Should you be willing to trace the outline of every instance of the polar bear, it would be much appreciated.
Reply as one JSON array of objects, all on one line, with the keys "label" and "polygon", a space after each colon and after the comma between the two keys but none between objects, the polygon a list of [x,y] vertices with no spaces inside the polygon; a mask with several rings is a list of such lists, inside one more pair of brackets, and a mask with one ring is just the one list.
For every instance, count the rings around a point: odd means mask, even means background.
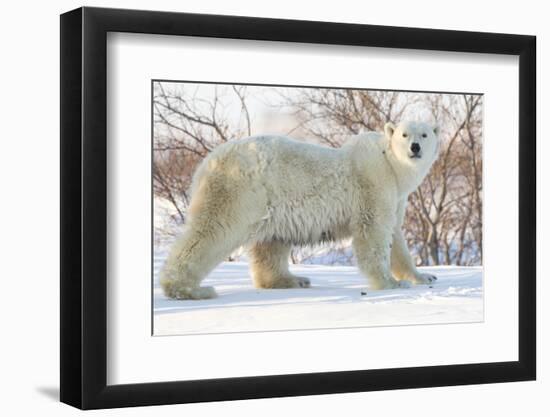
[{"label": "polar bear", "polygon": [[417,271],[408,251],[401,229],[408,195],[420,185],[438,155],[439,145],[438,128],[423,122],[403,122],[397,125],[387,122],[383,132],[368,132],[351,137],[338,149],[294,140],[283,136],[255,136],[226,143],[213,150],[202,162],[194,174],[187,222],[181,236],[174,244],[160,275],[160,283],[166,296],[178,299],[204,299],[217,297],[213,287],[200,286],[201,280],[236,248],[245,245],[249,248],[251,274],[256,288],[305,288],[310,286],[310,279],[290,274],[288,267],[289,253],[293,245],[306,245],[351,238],[354,252],[360,272],[367,277],[370,289],[388,289],[432,282],[436,277]]}]

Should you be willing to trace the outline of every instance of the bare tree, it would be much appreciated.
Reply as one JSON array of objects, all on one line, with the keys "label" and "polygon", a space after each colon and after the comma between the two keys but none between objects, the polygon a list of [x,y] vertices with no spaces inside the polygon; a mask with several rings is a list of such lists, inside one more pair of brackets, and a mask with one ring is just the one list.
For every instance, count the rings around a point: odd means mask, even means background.
[{"label": "bare tree", "polygon": [[423,183],[409,198],[409,205],[404,226],[409,245],[415,249],[420,264],[472,264],[481,262],[482,225],[481,223],[482,193],[481,157],[481,104],[482,96],[474,95],[450,96],[434,95],[429,98],[433,114],[444,126],[440,156]]},{"label": "bare tree", "polygon": [[[153,106],[154,124],[153,147],[153,191],[156,198],[166,201],[172,208],[171,221],[176,224],[183,224],[190,196],[189,195],[193,172],[202,159],[213,149],[220,144],[251,133],[251,121],[247,106],[247,88],[238,86],[226,87],[213,86],[207,95],[202,93],[198,85],[191,89],[179,84],[156,82],[154,86]],[[242,117],[245,121],[244,125],[238,121],[234,123],[226,112],[226,103],[228,94],[234,94],[240,104]]]},{"label": "bare tree", "polygon": [[283,95],[284,107],[288,108],[301,122],[300,127],[320,142],[333,147],[339,147],[347,136],[366,131],[381,130],[386,122],[399,120],[408,103],[404,103],[400,98],[400,92],[366,90],[302,88],[295,94]]}]

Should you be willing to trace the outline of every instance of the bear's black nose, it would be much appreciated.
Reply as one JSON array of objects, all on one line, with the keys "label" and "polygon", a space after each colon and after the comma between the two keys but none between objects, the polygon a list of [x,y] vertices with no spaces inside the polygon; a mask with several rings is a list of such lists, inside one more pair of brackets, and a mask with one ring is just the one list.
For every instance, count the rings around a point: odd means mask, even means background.
[{"label": "bear's black nose", "polygon": [[421,149],[419,144],[415,142],[413,142],[410,148],[413,153],[416,154],[420,152],[420,148]]}]

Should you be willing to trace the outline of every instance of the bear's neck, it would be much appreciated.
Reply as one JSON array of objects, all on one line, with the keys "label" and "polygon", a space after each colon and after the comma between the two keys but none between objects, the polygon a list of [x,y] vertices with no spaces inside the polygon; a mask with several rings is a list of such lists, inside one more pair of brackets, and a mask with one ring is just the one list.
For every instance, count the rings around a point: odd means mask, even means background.
[{"label": "bear's neck", "polygon": [[386,153],[386,157],[393,172],[400,197],[405,197],[419,187],[429,170],[430,166],[426,164],[404,164],[396,158],[391,149],[387,149]]}]

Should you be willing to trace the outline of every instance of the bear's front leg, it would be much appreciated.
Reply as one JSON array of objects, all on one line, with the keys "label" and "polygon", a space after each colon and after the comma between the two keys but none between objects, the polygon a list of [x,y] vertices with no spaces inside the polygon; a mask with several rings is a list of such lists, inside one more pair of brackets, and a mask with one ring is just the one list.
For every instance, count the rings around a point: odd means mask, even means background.
[{"label": "bear's front leg", "polygon": [[401,202],[399,206],[397,214],[399,220],[394,229],[391,250],[391,270],[394,277],[399,280],[408,280],[415,284],[432,284],[437,278],[433,275],[419,272],[416,267],[413,261],[408,248],[401,228],[405,210],[405,203]]},{"label": "bear's front leg", "polygon": [[369,279],[369,287],[374,290],[400,288],[406,288],[410,287],[410,282],[406,280],[396,280],[392,275],[390,265],[390,246],[392,235],[391,228],[381,226],[380,224],[371,224],[360,227],[353,237],[353,246],[359,269]]}]

